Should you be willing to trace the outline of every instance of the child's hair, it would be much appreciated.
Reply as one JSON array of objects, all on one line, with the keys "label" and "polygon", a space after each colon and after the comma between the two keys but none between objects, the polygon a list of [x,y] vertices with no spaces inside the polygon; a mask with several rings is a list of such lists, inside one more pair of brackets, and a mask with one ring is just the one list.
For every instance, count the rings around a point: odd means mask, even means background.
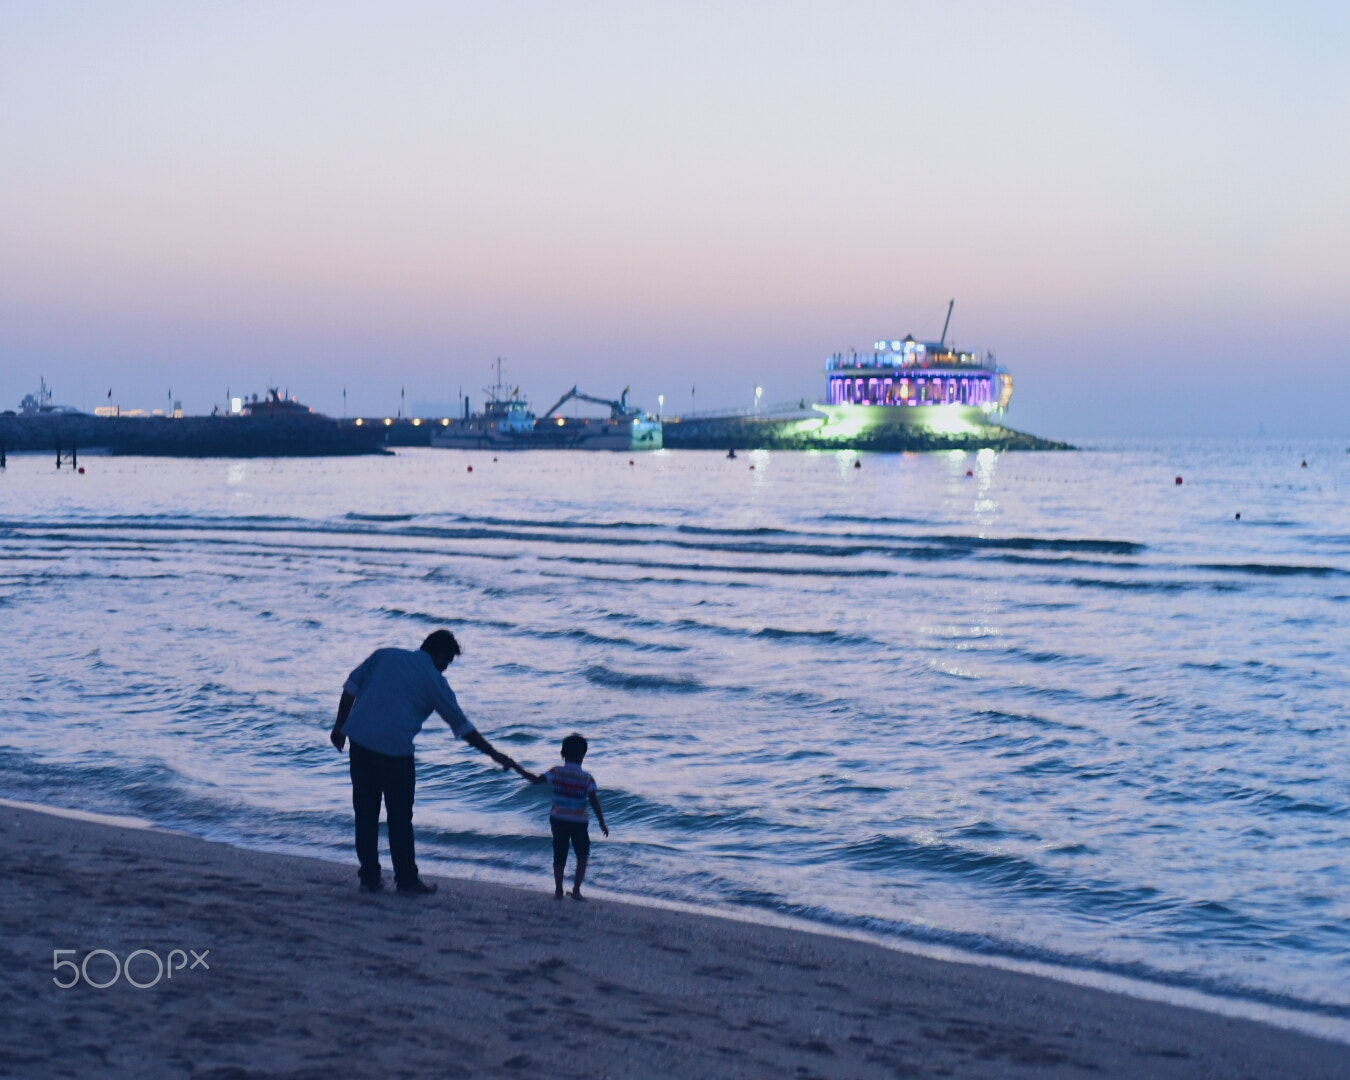
[{"label": "child's hair", "polygon": [[580,763],[584,758],[588,749],[587,740],[581,735],[573,732],[562,740],[561,753],[564,761]]}]

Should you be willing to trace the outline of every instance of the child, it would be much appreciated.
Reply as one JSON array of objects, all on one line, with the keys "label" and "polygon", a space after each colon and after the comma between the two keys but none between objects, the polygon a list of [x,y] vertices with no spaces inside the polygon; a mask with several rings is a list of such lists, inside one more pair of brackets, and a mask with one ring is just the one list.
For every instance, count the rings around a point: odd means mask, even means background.
[{"label": "child", "polygon": [[561,767],[555,766],[540,776],[520,770],[524,777],[534,783],[549,782],[553,797],[550,819],[553,841],[555,890],[555,900],[564,896],[563,882],[569,842],[576,855],[574,886],[570,895],[575,900],[583,900],[581,888],[587,866],[589,847],[587,801],[594,810],[603,835],[609,835],[593,777],[580,767],[588,748],[587,739],[573,732],[562,741],[561,752],[564,763]]}]

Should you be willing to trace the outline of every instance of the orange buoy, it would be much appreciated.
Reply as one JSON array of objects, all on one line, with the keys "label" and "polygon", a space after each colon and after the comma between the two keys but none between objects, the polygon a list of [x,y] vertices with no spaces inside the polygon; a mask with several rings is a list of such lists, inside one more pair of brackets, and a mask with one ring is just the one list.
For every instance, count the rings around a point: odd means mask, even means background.
[{"label": "orange buoy", "polygon": [[473,470],[473,466],[471,465],[467,467],[467,471],[471,473]]},{"label": "orange buoy", "polygon": [[1179,486],[1183,484],[1183,478],[1178,475],[1175,479],[1175,485]]},{"label": "orange buoy", "polygon": [[83,475],[85,474],[85,470],[82,466],[78,468],[78,474]]},{"label": "orange buoy", "polygon": [[968,469],[966,472],[966,476],[968,477],[972,477],[973,475],[973,470]]},{"label": "orange buoy", "polygon": [[749,468],[752,472],[755,468],[755,465],[751,464]]},{"label": "orange buoy", "polygon": [[634,460],[630,459],[628,463],[631,467],[635,464]]}]

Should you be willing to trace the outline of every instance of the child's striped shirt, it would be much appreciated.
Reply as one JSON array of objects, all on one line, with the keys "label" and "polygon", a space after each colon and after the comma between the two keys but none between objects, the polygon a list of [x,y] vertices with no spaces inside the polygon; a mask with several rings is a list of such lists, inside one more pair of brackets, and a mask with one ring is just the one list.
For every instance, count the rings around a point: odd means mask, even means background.
[{"label": "child's striped shirt", "polygon": [[563,821],[588,823],[588,796],[597,792],[597,786],[593,777],[581,768],[579,763],[567,762],[563,765],[551,768],[544,775],[552,787],[553,799],[550,817]]}]

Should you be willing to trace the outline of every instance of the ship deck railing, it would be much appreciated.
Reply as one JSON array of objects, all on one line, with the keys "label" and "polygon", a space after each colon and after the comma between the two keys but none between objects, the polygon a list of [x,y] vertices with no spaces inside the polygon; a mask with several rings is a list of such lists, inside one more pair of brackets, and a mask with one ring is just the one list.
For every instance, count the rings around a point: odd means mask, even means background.
[{"label": "ship deck railing", "polygon": [[935,362],[930,357],[923,360],[904,360],[899,355],[889,353],[879,354],[861,354],[845,358],[829,358],[826,363],[826,372],[865,370],[943,370],[994,371],[996,365],[992,359],[983,359],[975,354],[967,354],[973,359],[951,361],[946,358],[954,355],[959,357],[964,354],[937,354],[945,362]]},{"label": "ship deck railing", "polygon": [[741,408],[709,410],[676,414],[670,412],[659,418],[669,422],[678,422],[725,419],[777,419],[794,416],[807,415],[821,415],[814,412],[813,405],[820,404],[812,399],[800,399],[792,401],[771,403]]}]

